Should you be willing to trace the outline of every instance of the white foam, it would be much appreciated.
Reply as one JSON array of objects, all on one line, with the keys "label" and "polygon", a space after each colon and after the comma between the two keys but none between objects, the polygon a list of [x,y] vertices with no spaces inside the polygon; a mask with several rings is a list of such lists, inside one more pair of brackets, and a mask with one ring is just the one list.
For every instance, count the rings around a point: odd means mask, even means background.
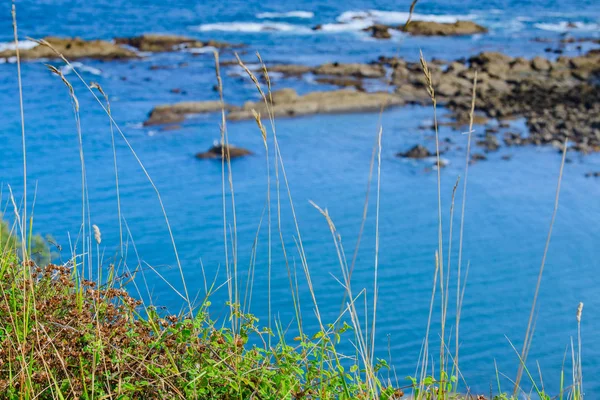
[{"label": "white foam", "polygon": [[[386,24],[398,24],[405,23],[409,16],[408,12],[387,11],[375,10],[370,10],[366,11],[347,11],[338,16],[337,21],[341,23],[347,23],[358,20],[364,20],[377,23]],[[413,13],[412,18],[413,21],[424,21],[444,23],[453,23],[459,20],[467,20],[476,18],[476,15],[472,14],[462,15],[445,15],[421,14]]]},{"label": "white foam", "polygon": [[592,23],[574,22],[563,21],[556,23],[540,23],[534,24],[535,27],[542,30],[557,32],[565,32],[574,30],[583,31],[594,31],[600,28],[599,24]]},{"label": "white foam", "polygon": [[256,17],[260,19],[266,19],[287,18],[295,18],[310,19],[314,17],[314,13],[309,11],[291,11],[287,12],[264,12],[256,14]]},{"label": "white foam", "polygon": [[[19,41],[18,49],[22,50],[26,50],[31,49],[39,45],[37,42],[29,40],[22,40],[24,41]],[[12,42],[0,42],[0,51],[11,50],[15,50],[16,48],[14,41]]]},{"label": "white foam", "polygon": [[[355,31],[359,31],[369,27],[375,24],[383,24],[387,25],[404,24],[408,20],[409,12],[386,11],[374,10],[368,10],[366,11],[347,11],[339,15],[336,19],[337,23],[324,24],[320,30],[332,32]],[[475,14],[457,15],[412,14],[412,21],[424,21],[444,23],[453,23],[460,20],[468,20],[476,18]]]},{"label": "white foam", "polygon": [[80,71],[89,73],[95,75],[102,75],[102,71],[96,68],[88,66],[85,65],[80,62],[71,62],[70,65],[66,65],[60,68],[61,72],[65,75],[67,75],[72,72],[74,68],[76,68]]},{"label": "white foam", "polygon": [[221,23],[205,24],[190,28],[201,32],[210,31],[237,32],[253,33],[264,32],[269,32],[273,31],[278,32],[290,32],[299,33],[312,32],[309,28],[293,24],[273,22],[223,22]]},{"label": "white foam", "polygon": [[183,48],[184,51],[194,54],[202,54],[209,53],[218,52],[217,48],[213,46],[204,46],[206,47],[196,48]]}]

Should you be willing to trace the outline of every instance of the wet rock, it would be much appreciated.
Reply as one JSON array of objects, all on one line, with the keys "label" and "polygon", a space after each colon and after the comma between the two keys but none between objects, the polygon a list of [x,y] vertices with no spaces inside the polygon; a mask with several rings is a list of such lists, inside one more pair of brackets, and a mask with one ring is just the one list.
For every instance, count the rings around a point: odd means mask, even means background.
[{"label": "wet rock", "polygon": [[254,154],[249,150],[231,145],[223,145],[216,143],[207,151],[198,153],[194,156],[199,159],[217,159],[228,158],[232,159],[250,155]]},{"label": "wet rock", "polygon": [[473,153],[470,158],[470,163],[474,163],[478,161],[483,161],[487,160],[487,156],[483,155],[485,154],[477,153]]},{"label": "wet rock", "polygon": [[374,25],[364,29],[364,31],[371,33],[371,36],[378,39],[387,39],[391,38],[391,35],[389,31],[389,27],[385,25],[380,24],[376,24]]},{"label": "wet rock", "polygon": [[401,152],[396,154],[396,156],[406,158],[411,158],[418,159],[430,157],[434,156],[434,154],[430,152],[429,151],[428,149],[423,146],[419,144],[412,147],[412,148],[405,152]]},{"label": "wet rock", "polygon": [[[209,44],[189,37],[175,35],[157,34],[142,34],[144,35],[126,38],[115,38],[115,44],[126,45],[136,48],[141,51],[148,52],[168,52],[188,48],[202,48]],[[211,46],[216,47],[225,47],[229,44],[212,42]]]},{"label": "wet rock", "polygon": [[[277,91],[273,93],[273,103],[272,111],[276,117],[291,117],[315,114],[334,113],[347,113],[373,111],[378,111],[389,106],[400,105],[405,103],[399,96],[385,92],[376,92],[372,93],[360,92],[347,89],[333,91],[313,92],[299,97],[293,89],[284,89],[284,91]],[[255,102],[247,102],[242,109],[230,111],[227,119],[234,120],[253,119],[253,110],[264,116],[268,114],[263,100]]]},{"label": "wet rock", "polygon": [[[57,51],[69,60],[74,60],[88,58],[105,60],[126,59],[139,57],[137,53],[113,43],[102,40],[84,40],[80,38],[48,37],[42,39],[47,42]],[[23,60],[31,60],[45,58],[54,59],[60,57],[52,49],[47,46],[41,44],[30,48],[19,50],[20,56]],[[15,50],[8,49],[0,52],[0,58],[7,58],[15,56]]]},{"label": "wet rock", "polygon": [[362,78],[380,78],[385,76],[385,70],[382,65],[374,64],[366,64],[352,63],[348,64],[334,63],[324,64],[315,68],[312,72],[317,75],[351,76]]},{"label": "wet rock", "polygon": [[486,33],[488,29],[471,21],[458,21],[454,23],[442,23],[431,21],[412,21],[405,27],[403,26],[400,28],[409,33],[414,35],[433,36],[447,36],[470,35],[482,33]]},{"label": "wet rock", "polygon": [[487,134],[486,135],[483,139],[476,142],[477,145],[484,148],[486,153],[487,152],[493,152],[498,150],[500,146],[498,140],[495,135]]},{"label": "wet rock", "polygon": [[[221,101],[193,101],[191,102],[184,102],[168,105],[160,105],[153,108],[149,115],[149,118],[144,122],[144,126],[168,124],[178,123],[183,121],[187,115],[215,112],[221,111]],[[225,110],[230,111],[237,108],[229,105],[225,105]]]}]

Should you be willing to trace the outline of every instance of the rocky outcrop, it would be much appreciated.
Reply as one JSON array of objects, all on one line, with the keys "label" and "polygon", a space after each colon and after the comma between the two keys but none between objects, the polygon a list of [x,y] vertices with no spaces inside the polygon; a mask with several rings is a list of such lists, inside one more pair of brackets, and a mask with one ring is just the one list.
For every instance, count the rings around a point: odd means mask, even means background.
[{"label": "rocky outcrop", "polygon": [[127,45],[135,48],[141,51],[148,52],[169,52],[184,49],[197,48],[201,48],[209,46],[217,48],[221,48],[230,47],[231,45],[223,42],[211,41],[204,42],[188,37],[176,35],[160,34],[145,34],[133,37],[115,38],[115,43],[119,45]]},{"label": "rocky outcrop", "polygon": [[217,159],[228,158],[232,159],[250,155],[254,154],[249,150],[231,145],[214,144],[210,149],[204,152],[198,153],[194,156],[199,159]]},{"label": "rocky outcrop", "polygon": [[[84,40],[80,38],[47,37],[43,39],[47,42],[58,52],[66,58],[70,60],[74,60],[86,58],[108,60],[135,58],[139,55],[134,51],[122,47],[114,43],[103,40]],[[60,57],[49,47],[43,44],[39,44],[34,46],[19,50],[20,56],[23,60],[32,60],[46,58],[54,59]],[[16,55],[15,49],[8,49],[0,52],[0,58],[8,58]]]},{"label": "rocky outcrop", "polygon": [[405,152],[401,152],[396,154],[396,156],[406,158],[411,158],[418,159],[431,157],[435,155],[422,145],[419,144],[412,147],[412,148]]},{"label": "rocky outcrop", "polygon": [[[379,92],[369,93],[356,91],[348,89],[332,91],[314,92],[300,96],[292,89],[283,89],[272,93],[272,102],[271,109],[275,117],[291,117],[315,114],[336,113],[348,113],[368,111],[378,111],[390,106],[400,105],[404,103],[400,97],[394,94],[386,92]],[[164,105],[156,106],[150,113],[148,119],[144,122],[145,126],[181,123],[188,115],[221,111],[221,103],[217,101],[201,101],[199,102],[183,102],[170,105]],[[268,111],[263,100],[253,102],[249,101],[241,107],[225,105],[228,120],[235,120],[254,119],[253,110],[268,118]]]},{"label": "rocky outcrop", "polygon": [[392,35],[389,31],[390,27],[380,24],[376,24],[364,29],[364,31],[369,32],[373,38],[382,39],[390,39]]},{"label": "rocky outcrop", "polygon": [[432,36],[451,36],[470,35],[482,33],[486,33],[488,29],[471,21],[458,21],[454,23],[443,23],[431,21],[412,21],[406,26],[404,26],[398,28],[413,35]]},{"label": "rocky outcrop", "polygon": [[[222,106],[220,101],[197,101],[195,102],[182,102],[170,105],[160,105],[153,108],[149,115],[149,118],[144,122],[144,126],[171,124],[182,122],[187,115],[196,114],[215,112],[221,111]],[[225,110],[230,111],[236,109],[236,107],[229,105],[225,105]]]},{"label": "rocky outcrop", "polygon": [[[315,114],[338,113],[351,113],[367,111],[378,111],[389,106],[400,105],[404,103],[399,96],[385,92],[366,93],[346,89],[342,90],[315,92],[300,96],[292,89],[284,89],[273,93],[273,101],[272,110],[275,117],[292,117]],[[240,110],[232,110],[228,115],[228,120],[254,119],[253,110],[265,117],[269,114],[264,102],[261,100],[256,102],[247,102]]]}]

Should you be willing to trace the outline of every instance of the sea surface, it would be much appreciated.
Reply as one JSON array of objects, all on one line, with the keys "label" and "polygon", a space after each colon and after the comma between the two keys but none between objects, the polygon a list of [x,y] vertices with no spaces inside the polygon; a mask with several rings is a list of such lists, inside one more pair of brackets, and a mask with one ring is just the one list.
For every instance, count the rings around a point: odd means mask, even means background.
[{"label": "sea surface", "polygon": [[[271,288],[272,314],[293,336],[295,324],[289,276],[296,276],[305,330],[313,333],[319,328],[299,250],[301,240],[320,315],[325,323],[336,321],[344,298],[339,258],[326,220],[310,202],[327,209],[339,233],[346,258],[350,264],[361,225],[373,148],[381,125],[382,143],[379,181],[376,163],[370,188],[368,213],[351,283],[355,295],[365,288],[370,316],[372,309],[376,245],[376,205],[378,201],[378,291],[376,355],[391,361],[399,380],[414,374],[426,328],[438,245],[437,173],[432,160],[412,161],[394,156],[419,142],[434,149],[431,107],[409,106],[376,113],[314,116],[277,120],[275,125],[300,235],[297,231],[280,167],[281,227],[288,263],[284,260],[277,222],[277,198],[272,131],[268,128],[271,188],[272,265]],[[490,28],[489,34],[457,38],[418,38],[396,34],[388,41],[373,40],[361,29],[373,22],[401,25],[406,19],[410,1],[276,1],[272,0],[218,1],[37,0],[16,2],[19,36],[38,38],[50,35],[109,39],[146,33],[167,33],[246,44],[239,56],[252,67],[257,67],[256,51],[268,63],[370,62],[383,55],[418,60],[420,49],[426,59],[454,60],[486,51],[501,51],[514,56],[557,56],[544,50],[565,35],[600,38],[600,6],[594,0],[566,1],[418,1],[413,19],[448,21],[467,18]],[[561,161],[560,151],[551,147],[502,148],[469,168],[464,227],[462,277],[469,266],[460,327],[461,371],[472,392],[488,393],[496,378],[495,361],[504,390],[509,390],[519,362],[511,344],[521,349],[552,215]],[[195,159],[193,154],[208,149],[220,136],[220,115],[212,114],[188,118],[177,131],[141,126],[154,105],[187,100],[217,100],[213,53],[179,52],[150,55],[140,60],[106,62],[85,60],[74,64],[86,80],[99,82],[110,97],[113,115],[159,191],[170,222],[190,297],[203,299],[206,283],[227,281],[223,228],[222,170],[220,161]],[[119,254],[119,228],[110,126],[107,116],[71,71],[55,60],[22,63],[27,154],[28,210],[34,209],[34,231],[52,235],[63,248],[58,260],[67,261],[79,235],[81,220],[81,174],[76,121],[67,89],[43,64],[59,66],[72,82],[79,104],[92,224],[101,228],[104,269]],[[540,290],[535,335],[528,364],[534,372],[538,361],[545,388],[555,394],[566,353],[566,376],[570,376],[570,341],[577,338],[576,310],[579,301],[585,304],[581,326],[584,388],[592,397],[600,391],[600,252],[600,180],[584,177],[587,172],[600,170],[599,156],[568,153],[560,193],[560,200]],[[231,241],[236,240],[240,292],[245,293],[249,265],[255,267],[250,310],[266,325],[268,320],[268,270],[267,153],[254,120],[227,123],[229,141],[256,154],[231,162],[234,196],[226,194],[229,260],[233,264]],[[116,137],[122,218],[129,267],[142,263],[145,280],[135,280],[143,295],[173,314],[185,308],[180,275],[169,234],[156,193],[124,139]],[[0,182],[2,186],[2,209],[11,220],[8,186],[22,202],[23,175],[16,63],[0,64]],[[457,258],[467,135],[442,125],[439,136],[452,141],[441,177],[445,269],[448,256],[452,191],[458,176],[462,178],[455,197],[452,241],[449,326],[454,326]],[[235,67],[223,68],[225,102],[238,105],[260,98],[252,82]],[[300,93],[335,88],[308,79],[285,79],[273,74],[273,89],[293,87]],[[13,36],[9,3],[0,6],[0,48],[9,46]],[[213,294],[213,316],[226,316],[227,286]],[[431,333],[431,343],[439,343],[439,286]],[[586,51],[589,44],[566,44],[564,54],[571,55]],[[523,121],[515,120],[510,129],[526,132]],[[233,60],[233,53],[222,52],[221,59]],[[438,117],[445,121],[448,112],[440,108]],[[234,199],[236,237],[232,233]],[[324,28],[316,33],[311,28],[319,23]],[[365,295],[356,300],[364,309]],[[485,128],[475,127],[475,136]]]}]

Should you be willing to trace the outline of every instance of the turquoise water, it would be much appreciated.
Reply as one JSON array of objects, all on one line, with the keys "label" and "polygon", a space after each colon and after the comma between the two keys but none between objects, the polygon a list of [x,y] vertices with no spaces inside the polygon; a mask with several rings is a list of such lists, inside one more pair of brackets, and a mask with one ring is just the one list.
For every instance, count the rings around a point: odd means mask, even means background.
[{"label": "turquoise water", "polygon": [[[501,1],[483,3],[469,1],[419,2],[417,14],[468,17],[491,28],[490,34],[471,38],[410,38],[398,36],[389,41],[373,41],[350,24],[331,25],[331,31],[312,33],[310,26],[346,21],[345,12],[367,10],[406,12],[410,2],[375,1],[313,2],[145,2],[103,1],[95,2],[27,1],[17,2],[21,36],[69,35],[90,38],[107,38],[151,32],[173,33],[249,44],[243,58],[252,63],[257,49],[267,62],[319,63],[334,61],[371,61],[384,54],[416,59],[420,48],[427,58],[453,59],[492,49],[529,57],[543,53],[548,44],[531,41],[534,37],[558,38],[568,21],[578,23],[573,35],[599,37],[600,8],[592,1],[571,2]],[[507,338],[521,348],[553,207],[561,156],[554,148],[504,148],[470,167],[464,232],[463,269],[470,263],[461,324],[461,369],[466,381],[476,391],[486,392],[495,380],[494,359],[502,372],[513,378],[519,362]],[[140,126],[153,105],[177,101],[217,99],[212,56],[179,52],[123,62],[82,61],[83,77],[99,82],[111,97],[114,116],[160,190],[172,227],[190,294],[203,296],[202,264],[210,281],[219,271],[218,282],[225,282],[220,162],[194,160],[194,153],[207,149],[219,135],[219,115],[191,117],[175,132]],[[388,110],[382,114],[378,335],[377,355],[387,358],[390,337],[392,360],[400,378],[413,373],[426,327],[437,243],[437,175],[426,162],[403,161],[394,154],[419,142],[433,147],[432,132],[420,128],[432,120],[432,109],[413,106]],[[378,131],[379,115],[366,113],[350,115],[326,115],[276,121],[277,132],[320,313],[326,322],[337,318],[343,296],[340,268],[328,225],[309,200],[330,211],[350,261],[360,226],[372,149]],[[560,202],[539,299],[539,311],[530,362],[539,361],[547,388],[555,391],[565,349],[576,332],[575,311],[580,300],[585,303],[582,325],[585,386],[588,394],[600,390],[596,377],[600,372],[599,313],[597,244],[600,238],[600,183],[583,175],[600,169],[600,157],[569,154],[564,173]],[[69,258],[69,235],[74,243],[81,222],[80,173],[77,136],[70,100],[61,82],[49,74],[42,61],[23,64],[24,93],[27,136],[29,208],[35,190],[35,231],[52,234],[63,247],[62,260]],[[117,143],[123,216],[130,231],[128,264],[135,265],[133,243],[140,258],[181,289],[175,258],[156,195],[136,161],[122,140]],[[118,224],[109,121],[81,84],[73,82],[80,103],[92,222],[102,229],[105,264],[118,252]],[[253,156],[232,162],[235,193],[240,273],[243,284],[267,195],[267,174],[263,141],[253,121],[228,123],[230,142],[256,152]],[[0,124],[0,181],[3,186],[3,207],[7,202],[7,185],[22,194],[22,158],[16,65],[0,64],[0,94],[3,106]],[[442,126],[440,135],[454,142],[445,156],[451,163],[441,173],[445,239],[448,235],[451,192],[458,175],[463,175],[466,136]],[[293,320],[289,282],[273,215],[273,263],[272,286],[273,314],[287,324]],[[366,288],[372,297],[375,248],[375,191],[371,192],[368,218],[353,277],[353,291]],[[306,329],[318,329],[295,241],[296,234],[289,203],[282,190],[282,228],[290,263],[296,263]],[[258,238],[252,310],[267,324],[267,234],[265,217]],[[235,69],[224,69],[225,101],[235,104],[259,98],[250,80],[234,75]],[[152,270],[145,271],[154,301],[177,313],[185,304]],[[291,87],[304,92],[332,88],[299,79],[274,78],[274,88]],[[6,6],[1,13],[0,41],[11,41],[10,9]],[[258,17],[258,13],[304,11],[302,17]],[[377,18],[401,24],[402,14],[379,13]],[[150,65],[176,65],[186,61],[186,66],[151,71]],[[225,287],[216,294],[213,304],[222,304],[227,295]],[[278,31],[257,31],[257,24],[268,24]],[[458,229],[454,230],[453,250],[458,248]],[[171,93],[172,88],[185,89],[187,95]],[[579,52],[574,46],[565,48],[567,55]],[[215,306],[215,316],[224,314],[224,307]],[[462,200],[460,187],[456,197],[457,210]],[[522,121],[514,121],[514,129],[523,129]],[[453,269],[457,263],[457,251],[452,256]],[[460,225],[457,211],[453,226]],[[440,328],[434,324],[432,338]]]}]

